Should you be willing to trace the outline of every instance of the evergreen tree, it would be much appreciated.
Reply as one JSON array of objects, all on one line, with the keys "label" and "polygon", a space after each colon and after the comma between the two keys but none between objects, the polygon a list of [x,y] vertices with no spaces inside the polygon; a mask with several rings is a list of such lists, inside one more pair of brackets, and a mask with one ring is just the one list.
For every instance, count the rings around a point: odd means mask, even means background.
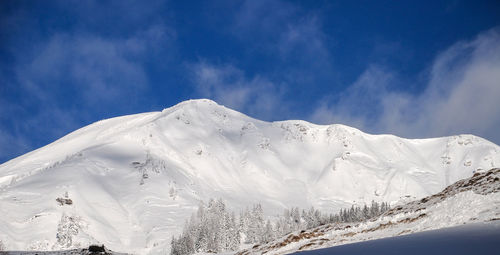
[{"label": "evergreen tree", "polygon": [[275,239],[275,232],[271,224],[270,220],[267,220],[264,231],[262,238],[262,242],[264,243],[269,242]]},{"label": "evergreen tree", "polygon": [[217,253],[227,251],[234,251],[238,249],[242,240],[246,243],[259,243],[268,242],[278,237],[283,236],[291,232],[307,228],[313,228],[326,223],[351,222],[362,221],[380,215],[391,208],[387,202],[378,203],[373,200],[370,205],[365,205],[361,207],[352,205],[350,208],[343,208],[336,214],[324,214],[312,207],[308,210],[302,210],[302,214],[298,207],[293,207],[291,210],[285,209],[282,216],[278,216],[274,223],[269,220],[265,221],[262,205],[258,204],[253,205],[251,210],[247,209],[241,212],[238,219],[235,217],[234,213],[228,211],[224,202],[220,199],[216,200],[210,199],[206,206],[201,202],[197,211],[185,224],[182,234],[178,237],[172,237],[171,244],[171,255],[183,255],[197,253]]}]

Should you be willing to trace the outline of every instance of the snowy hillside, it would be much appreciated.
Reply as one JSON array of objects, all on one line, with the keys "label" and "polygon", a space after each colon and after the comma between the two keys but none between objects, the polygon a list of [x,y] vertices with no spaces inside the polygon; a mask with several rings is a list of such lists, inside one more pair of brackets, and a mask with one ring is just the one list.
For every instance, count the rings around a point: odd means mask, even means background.
[{"label": "snowy hillside", "polygon": [[126,116],[100,121],[71,133],[51,144],[0,165],[0,240],[8,250],[55,250],[84,247],[91,243],[102,243],[113,251],[145,254],[168,251],[171,236],[180,232],[185,221],[196,209],[200,201],[221,197],[235,211],[257,202],[261,202],[267,215],[275,215],[291,205],[306,208],[313,206],[322,210],[335,212],[352,204],[364,204],[373,200],[394,202],[421,198],[438,192],[455,181],[472,176],[474,172],[500,166],[500,147],[479,137],[468,135],[439,138],[409,140],[390,135],[370,135],[353,128],[341,125],[322,126],[298,120],[263,122],[226,108],[210,100],[190,100],[162,111]]},{"label": "snowy hillside", "polygon": [[[483,231],[486,243],[495,238],[497,243],[500,232],[500,169],[496,168],[486,172],[476,173],[473,177],[461,180],[449,186],[441,192],[421,199],[397,206],[380,216],[365,222],[353,223],[328,224],[312,229],[295,232],[271,242],[238,252],[237,255],[266,254],[289,254],[297,251],[312,250],[371,240],[404,235],[430,230],[441,229],[473,223],[486,229],[493,228],[497,230],[486,235],[487,231]],[[367,246],[364,243],[353,247],[352,251],[347,248],[337,250],[355,254],[359,247]],[[319,250],[318,254],[328,254],[329,249],[323,253]],[[417,242],[409,243],[409,245],[417,246]]]}]

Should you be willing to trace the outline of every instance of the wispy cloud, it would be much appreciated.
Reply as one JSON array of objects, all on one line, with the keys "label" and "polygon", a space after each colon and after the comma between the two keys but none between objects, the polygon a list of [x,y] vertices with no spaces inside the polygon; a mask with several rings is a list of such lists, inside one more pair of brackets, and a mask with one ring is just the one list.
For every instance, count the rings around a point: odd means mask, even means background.
[{"label": "wispy cloud", "polygon": [[359,76],[355,83],[350,86],[340,94],[328,95],[320,100],[317,107],[310,116],[310,120],[314,122],[323,124],[336,123],[342,123],[365,128],[367,126],[377,120],[377,117],[386,110],[384,101],[388,97],[395,96],[388,90],[388,85],[395,79],[394,75],[377,66],[370,66],[364,73]]},{"label": "wispy cloud", "polygon": [[52,37],[42,48],[40,52],[35,53],[29,63],[19,65],[17,69],[20,84],[27,87],[26,92],[37,91],[37,94],[43,93],[47,96],[53,95],[56,90],[71,86],[77,97],[83,96],[86,102],[105,104],[118,97],[136,90],[140,90],[147,84],[146,77],[141,65],[126,55],[135,51],[136,47],[131,47],[124,41],[115,41],[93,36],[74,36],[62,34]]},{"label": "wispy cloud", "polygon": [[[359,25],[338,24],[328,16],[334,4],[324,10],[304,4],[287,1],[272,1],[252,0],[237,2],[216,2],[213,8],[198,17],[190,17],[201,10],[184,10],[180,5],[154,0],[147,3],[132,0],[105,2],[91,0],[82,2],[70,0],[46,3],[12,4],[0,16],[0,34],[3,39],[0,45],[0,147],[9,149],[0,161],[42,145],[97,119],[164,107],[190,96],[211,98],[227,106],[261,119],[271,120],[298,118],[320,123],[342,123],[355,126],[369,132],[392,133],[409,137],[422,137],[471,132],[499,143],[500,108],[495,105],[499,92],[499,28],[480,34],[475,40],[459,42],[439,54],[420,75],[415,74],[430,60],[415,55],[422,52],[407,44],[384,33],[379,38],[369,31],[372,37],[364,38],[355,31],[344,33],[338,31]],[[222,6],[229,11],[216,18],[213,12]],[[177,63],[190,63],[187,69]],[[195,41],[206,37],[206,43]],[[407,81],[414,78],[420,79],[414,83]],[[458,38],[461,33],[449,37]]]},{"label": "wispy cloud", "polygon": [[[498,128],[500,124],[500,109],[497,105],[497,100],[500,96],[500,33],[498,28],[479,34],[474,40],[458,42],[436,56],[434,60],[421,75],[425,81],[425,90],[415,95],[401,89],[403,80],[398,72],[373,63],[359,76],[355,82],[342,92],[323,96],[307,118],[313,122],[323,124],[340,123],[354,126],[373,133],[392,133],[406,137],[419,137],[442,136],[465,133],[470,133],[484,137],[498,143],[500,139]],[[211,98],[230,107],[264,119],[277,120],[277,116],[296,116],[300,114],[294,106],[294,102],[285,96],[290,92],[285,83],[277,83],[267,77],[257,75],[250,77],[243,71],[230,64],[216,65],[201,61],[191,66],[197,96]]]},{"label": "wispy cloud", "polygon": [[[31,144],[20,130],[21,127],[18,125],[13,125],[9,132],[5,129],[3,125],[0,125],[0,155],[10,156],[11,155],[17,155],[31,148]],[[0,123],[10,123],[14,124],[13,119],[11,113],[15,112],[18,113],[22,111],[22,108],[17,105],[11,104],[6,101],[0,97]]]},{"label": "wispy cloud", "polygon": [[[0,134],[0,147],[11,148],[11,150],[2,155],[14,155],[39,145],[36,141],[48,137],[57,138],[89,121],[90,113],[95,112],[105,114],[119,108],[125,98],[132,104],[136,95],[147,89],[147,77],[140,63],[128,55],[135,55],[137,50],[128,44],[128,40],[118,41],[92,36],[74,36],[66,34],[58,34],[39,44],[34,51],[23,54],[14,67],[15,79],[7,86],[16,87],[23,96],[3,100],[4,109],[10,109],[1,113],[4,120],[0,126],[3,130]],[[25,138],[27,134],[31,137],[30,142]],[[63,98],[70,96],[71,100]]]},{"label": "wispy cloud", "polygon": [[0,154],[5,155],[14,155],[19,154],[26,151],[26,150],[31,149],[31,143],[27,141],[25,137],[21,135],[13,134],[14,133],[4,131],[0,129],[0,146]]},{"label": "wispy cloud", "polygon": [[426,74],[428,78],[426,88],[422,93],[414,95],[391,90],[391,85],[398,82],[397,73],[377,66],[372,66],[365,71],[354,84],[338,97],[324,97],[310,118],[314,121],[324,123],[343,123],[356,126],[368,131],[375,132],[393,133],[410,137],[417,137],[438,136],[465,133],[472,133],[492,140],[498,143],[500,139],[498,128],[500,124],[500,109],[497,102],[500,95],[500,29],[494,29],[480,34],[474,40],[458,42],[437,56]]},{"label": "wispy cloud", "polygon": [[244,1],[234,16],[234,23],[232,27],[232,32],[239,40],[252,42],[245,45],[253,50],[265,53],[274,64],[269,71],[275,78],[296,86],[309,87],[334,80],[336,69],[332,66],[333,59],[326,45],[332,41],[323,31],[321,14],[313,11],[306,11],[294,4],[286,1]]},{"label": "wispy cloud", "polygon": [[299,10],[295,5],[284,1],[279,1],[247,0],[241,3],[241,5],[234,14],[234,22],[232,26],[232,30],[233,34],[242,39],[246,39],[252,36],[258,36],[257,41],[273,41],[278,40],[281,33],[286,31],[286,27],[290,24],[290,22]]},{"label": "wispy cloud", "polygon": [[263,77],[257,76],[247,78],[243,71],[231,65],[217,66],[201,61],[201,62],[191,65],[190,69],[193,74],[193,83],[195,87],[195,95],[201,97],[211,98],[222,104],[234,109],[247,113],[255,117],[266,119],[270,119],[286,109],[283,99],[282,89],[276,84]]},{"label": "wispy cloud", "polygon": [[[3,50],[12,57],[10,65],[2,65],[2,72],[7,75],[0,77],[3,84],[0,100],[0,148],[11,148],[1,154],[0,161],[38,147],[84,125],[96,120],[96,116],[104,118],[137,111],[137,107],[145,102],[147,93],[151,89],[147,67],[155,54],[166,49],[175,47],[176,31],[157,20],[154,23],[148,22],[146,27],[131,30],[124,33],[104,35],[98,32],[73,27],[71,31],[56,29],[47,36],[35,35],[29,46],[22,43],[27,37],[23,34],[18,34],[10,31],[8,40],[1,45]],[[90,13],[98,8],[94,3],[88,2],[81,5],[82,9],[67,7],[74,14]],[[1,24],[6,24],[13,20],[29,20],[26,13],[16,11],[10,18],[5,16]],[[101,25],[105,15],[98,18]],[[68,3],[62,3],[58,7],[63,8]],[[168,58],[168,54],[162,54],[163,59]],[[92,22],[86,24],[92,26]]]}]

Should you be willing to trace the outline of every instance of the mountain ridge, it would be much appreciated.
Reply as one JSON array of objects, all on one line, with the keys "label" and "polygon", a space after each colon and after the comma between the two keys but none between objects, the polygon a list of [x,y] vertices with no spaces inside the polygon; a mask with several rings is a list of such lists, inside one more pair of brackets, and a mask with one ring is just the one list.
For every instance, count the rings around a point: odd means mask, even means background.
[{"label": "mountain ridge", "polygon": [[[9,249],[43,249],[80,248],[96,240],[117,251],[141,253],[157,253],[168,249],[170,238],[181,230],[183,221],[196,210],[197,204],[211,197],[221,197],[237,210],[254,203],[262,203],[269,217],[292,205],[307,208],[312,206],[329,212],[355,204],[363,204],[372,200],[394,202],[416,199],[431,195],[457,180],[469,177],[474,173],[500,165],[500,147],[477,136],[467,135],[422,139],[405,139],[390,135],[371,135],[344,125],[318,125],[298,120],[268,122],[257,120],[208,100],[202,99],[183,102],[159,112],[143,113],[99,121],[77,130],[48,145],[0,165],[0,213],[7,216],[0,220],[0,238]],[[56,235],[61,222],[72,222],[76,233],[71,242],[60,242]],[[59,205],[55,200],[66,195],[73,201],[71,205]],[[18,240],[21,235],[25,240]]]}]

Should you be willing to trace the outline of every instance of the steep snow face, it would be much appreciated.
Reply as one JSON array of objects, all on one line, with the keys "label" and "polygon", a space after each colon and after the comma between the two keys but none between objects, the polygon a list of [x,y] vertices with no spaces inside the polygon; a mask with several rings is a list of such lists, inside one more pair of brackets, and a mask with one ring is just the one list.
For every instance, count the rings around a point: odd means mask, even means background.
[{"label": "steep snow face", "polygon": [[190,100],[162,111],[126,116],[100,121],[71,133],[51,144],[5,163],[0,168],[0,239],[8,249],[57,249],[76,248],[98,242],[116,251],[139,253],[155,253],[167,251],[172,235],[179,233],[185,220],[194,212],[200,202],[212,197],[221,197],[236,211],[259,201],[268,215],[275,215],[290,206],[308,207],[313,206],[325,211],[334,211],[354,203],[361,204],[371,201],[397,201],[424,197],[437,192],[457,180],[471,176],[474,172],[500,166],[500,147],[477,136],[465,135],[441,138],[411,140],[389,135],[370,135],[353,128],[341,125],[322,126],[298,120],[263,122],[226,108],[210,100]]}]

